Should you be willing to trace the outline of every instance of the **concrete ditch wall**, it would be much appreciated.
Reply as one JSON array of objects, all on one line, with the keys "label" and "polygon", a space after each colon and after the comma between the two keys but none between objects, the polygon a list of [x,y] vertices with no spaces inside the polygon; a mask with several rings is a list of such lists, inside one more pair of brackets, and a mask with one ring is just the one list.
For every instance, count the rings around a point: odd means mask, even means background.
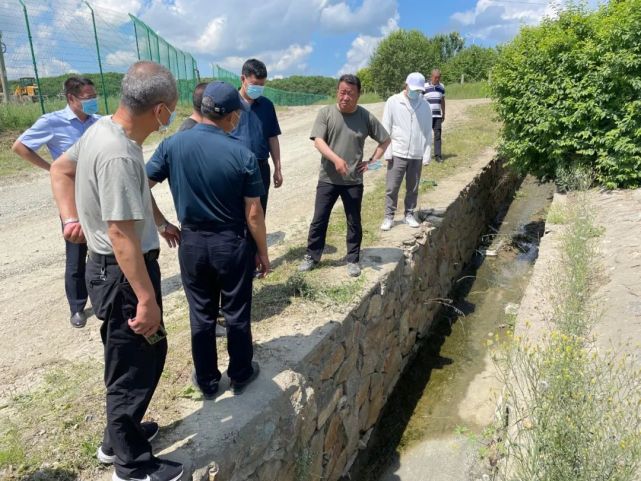
[{"label": "concrete ditch wall", "polygon": [[[368,283],[368,288],[358,304],[343,319],[331,323],[304,357],[295,366],[278,374],[272,381],[282,389],[265,408],[237,431],[226,445],[217,449],[216,460],[220,467],[216,480],[233,481],[250,480],[271,481],[338,480],[351,466],[359,452],[365,446],[389,395],[417,348],[417,340],[426,334],[434,317],[464,266],[470,259],[488,225],[496,215],[500,206],[515,190],[519,180],[506,170],[500,160],[494,159],[477,164],[477,170],[468,174],[462,189],[444,196],[433,210],[422,212],[430,223],[413,232],[411,237],[398,239],[394,248],[386,247],[387,267]],[[198,468],[193,474],[194,481],[215,479],[208,472],[205,454],[201,453],[198,460],[191,459]]]}]

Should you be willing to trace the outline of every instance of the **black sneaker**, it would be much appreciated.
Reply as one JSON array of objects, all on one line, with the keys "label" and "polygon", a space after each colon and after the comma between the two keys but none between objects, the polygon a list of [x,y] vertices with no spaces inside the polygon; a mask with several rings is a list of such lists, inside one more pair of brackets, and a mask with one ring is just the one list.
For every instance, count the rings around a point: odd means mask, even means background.
[{"label": "black sneaker", "polygon": [[215,382],[209,387],[204,387],[199,384],[197,380],[196,374],[193,370],[191,378],[193,385],[202,393],[204,400],[210,400],[214,399],[219,389],[219,383]]},{"label": "black sneaker", "polygon": [[[101,463],[106,464],[113,464],[116,457],[112,448],[101,445],[98,449],[96,454],[97,458]],[[157,435],[159,431],[159,425],[155,422],[141,422],[141,428],[147,440],[147,441],[151,442]]]},{"label": "black sneaker", "polygon": [[177,481],[183,476],[183,465],[177,462],[166,460],[158,459],[154,465],[145,476],[138,475],[134,476],[120,476],[114,471],[112,477],[112,481]]},{"label": "black sneaker", "polygon": [[253,372],[250,377],[245,380],[241,382],[231,380],[231,387],[234,395],[238,395],[242,394],[245,388],[258,377],[260,369],[258,362],[252,361]]}]

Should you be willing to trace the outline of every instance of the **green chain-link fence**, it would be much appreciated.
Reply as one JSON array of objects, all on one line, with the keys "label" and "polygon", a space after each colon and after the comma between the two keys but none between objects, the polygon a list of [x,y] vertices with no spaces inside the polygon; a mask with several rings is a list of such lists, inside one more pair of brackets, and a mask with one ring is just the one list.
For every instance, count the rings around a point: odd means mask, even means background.
[{"label": "green chain-link fence", "polygon": [[148,26],[138,18],[130,15],[133,23],[136,39],[137,54],[140,59],[151,60],[162,64],[171,70],[176,79],[177,79],[181,101],[185,103],[191,103],[191,99],[192,93],[198,81],[199,76],[197,64],[191,54],[182,51],[174,47],[159,36]]},{"label": "green chain-link fence", "polygon": [[[323,95],[299,92],[291,92],[273,88],[265,87],[263,95],[268,98],[277,105],[286,106],[291,106],[310,105],[327,99],[327,96]],[[214,79],[225,81],[239,88],[241,84],[240,77],[232,72],[217,65],[212,65],[213,75]]]},{"label": "green chain-link fence", "polygon": [[79,0],[0,0],[0,49],[4,57],[5,73],[8,84],[2,98],[33,110],[36,103],[42,113],[64,107],[63,82],[69,75],[80,73],[92,79],[101,98],[101,113],[113,112],[120,96],[120,84],[123,74],[131,64],[138,60],[152,60],[162,64],[172,71],[178,82],[181,102],[190,103],[192,91],[198,81],[197,64],[191,55],[174,47],[136,17],[103,8],[93,8],[90,3]]}]

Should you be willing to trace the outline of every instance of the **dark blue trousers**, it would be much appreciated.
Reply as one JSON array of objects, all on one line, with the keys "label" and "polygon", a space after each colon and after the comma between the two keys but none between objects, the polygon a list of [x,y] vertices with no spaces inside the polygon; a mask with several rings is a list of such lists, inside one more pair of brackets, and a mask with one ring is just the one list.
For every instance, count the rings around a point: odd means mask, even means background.
[{"label": "dark blue trousers", "polygon": [[71,313],[82,312],[86,306],[88,294],[85,279],[85,275],[87,251],[87,244],[77,244],[65,240],[66,257],[65,276],[65,290]]},{"label": "dark blue trousers", "polygon": [[220,300],[220,306],[226,322],[229,358],[228,375],[233,381],[242,382],[253,374],[251,363],[253,356],[252,338],[250,324],[252,293],[252,283],[255,266],[254,259],[255,248],[244,228],[235,229],[207,228],[196,226],[182,225],[179,259],[182,280],[190,311],[192,354],[198,383],[202,386],[209,386],[221,379],[221,373],[218,367],[215,330]]},{"label": "dark blue trousers", "polygon": [[258,162],[265,191],[264,195],[260,197],[261,204],[263,208],[264,214],[266,215],[267,206],[270,186],[271,184],[271,170],[270,165],[268,159],[260,160]]}]

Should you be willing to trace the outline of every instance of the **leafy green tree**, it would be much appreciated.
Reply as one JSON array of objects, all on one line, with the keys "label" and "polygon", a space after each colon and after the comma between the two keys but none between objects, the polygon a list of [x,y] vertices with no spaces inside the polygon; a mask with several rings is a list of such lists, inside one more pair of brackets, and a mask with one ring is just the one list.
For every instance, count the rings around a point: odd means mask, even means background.
[{"label": "leafy green tree", "polygon": [[292,92],[298,92],[327,95],[335,95],[337,79],[331,77],[317,76],[304,76],[296,75],[281,79],[270,80],[265,84],[272,88]]},{"label": "leafy green tree", "polygon": [[484,48],[473,44],[472,46],[465,48],[447,61],[442,68],[442,77],[444,84],[460,82],[461,76],[464,75],[465,82],[474,82],[488,80],[489,72],[497,61],[498,53],[497,49],[493,48]]},{"label": "leafy green tree", "polygon": [[394,32],[380,42],[370,61],[370,66],[373,77],[373,84],[375,91],[382,95],[387,96],[402,89],[407,75],[412,72],[417,71],[427,76],[432,69],[440,66],[443,60],[443,47],[441,42],[430,39],[418,30],[401,30]]},{"label": "leafy green tree", "polygon": [[545,20],[540,26],[523,28],[518,36],[502,50],[492,74],[492,88],[498,111],[504,125],[502,151],[521,171],[534,173],[540,177],[553,178],[558,172],[570,169],[592,169],[600,183],[610,187],[641,187],[641,0],[613,1],[594,12],[588,12],[581,7],[571,7],[554,20]]},{"label": "leafy green tree", "polygon": [[375,92],[373,74],[372,76],[372,71],[370,67],[364,67],[356,72],[356,76],[361,80],[361,85],[363,93],[370,93]]},{"label": "leafy green tree", "polygon": [[461,35],[457,32],[452,32],[448,34],[439,34],[433,37],[432,41],[436,42],[440,47],[441,53],[441,60],[446,62],[463,50],[465,41]]}]

